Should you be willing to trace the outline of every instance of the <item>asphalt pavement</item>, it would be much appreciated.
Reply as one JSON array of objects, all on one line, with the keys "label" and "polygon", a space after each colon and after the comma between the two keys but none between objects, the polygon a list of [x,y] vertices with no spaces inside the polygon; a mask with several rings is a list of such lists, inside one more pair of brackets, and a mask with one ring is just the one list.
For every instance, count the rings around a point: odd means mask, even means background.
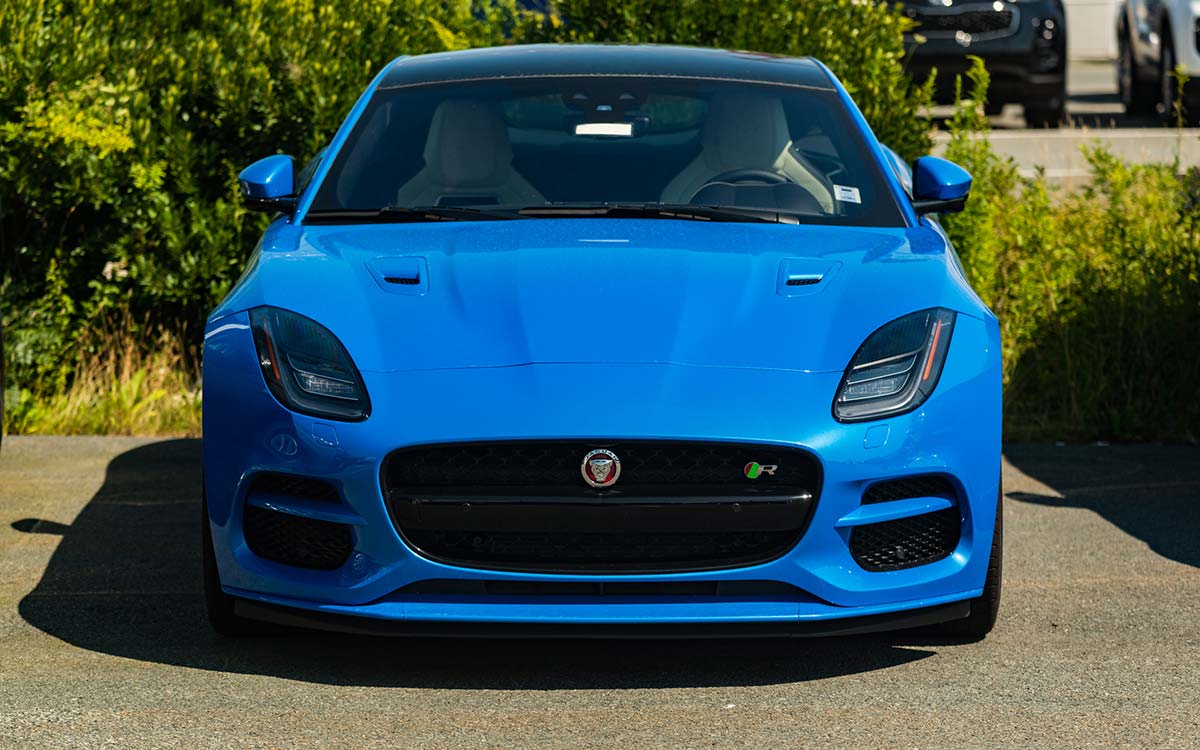
[{"label": "asphalt pavement", "polygon": [[[1086,181],[1090,174],[1084,154],[1085,147],[1101,143],[1116,155],[1134,163],[1172,163],[1178,158],[1181,169],[1200,165],[1200,129],[1167,127],[1151,116],[1131,117],[1124,114],[1116,89],[1114,63],[1105,61],[1071,61],[1068,66],[1068,124],[1056,130],[1025,130],[1021,105],[1009,104],[1002,114],[991,118],[992,132],[987,136],[997,152],[1015,160],[1022,175],[1031,176],[1041,170],[1051,182],[1070,187]],[[940,153],[949,137],[943,130],[935,136],[935,153]],[[937,107],[934,116],[945,117],[951,112],[950,107]]]},{"label": "asphalt pavement", "polygon": [[17,437],[5,439],[0,463],[0,748],[364,748],[368,747],[879,748],[1119,747],[1190,748],[1200,747],[1200,637],[1200,447],[1009,446],[1005,468],[1007,551],[1001,620],[993,635],[979,643],[943,643],[909,634],[805,641],[413,641],[312,634],[229,641],[212,635],[203,619],[199,580],[199,441],[122,438]]}]

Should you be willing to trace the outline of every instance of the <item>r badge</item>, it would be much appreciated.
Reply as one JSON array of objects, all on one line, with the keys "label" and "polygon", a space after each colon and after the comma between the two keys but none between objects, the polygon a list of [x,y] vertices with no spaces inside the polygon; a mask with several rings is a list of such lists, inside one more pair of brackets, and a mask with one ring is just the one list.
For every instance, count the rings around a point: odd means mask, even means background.
[{"label": "r badge", "polygon": [[777,465],[763,465],[756,462],[750,462],[745,465],[744,470],[744,475],[751,480],[756,479],[765,474],[774,477],[778,467]]},{"label": "r badge", "polygon": [[591,487],[604,488],[612,486],[617,480],[621,472],[620,460],[613,452],[603,449],[596,449],[585,455],[581,467],[581,472],[584,479]]}]

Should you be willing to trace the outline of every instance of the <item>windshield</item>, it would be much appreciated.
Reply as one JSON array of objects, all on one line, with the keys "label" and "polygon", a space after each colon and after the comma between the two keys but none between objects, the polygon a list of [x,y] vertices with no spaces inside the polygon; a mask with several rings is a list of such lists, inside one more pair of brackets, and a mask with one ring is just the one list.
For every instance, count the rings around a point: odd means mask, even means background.
[{"label": "windshield", "polygon": [[[673,78],[614,76],[511,79],[402,87],[377,92],[334,160],[313,201],[308,217],[347,216],[357,212],[425,219],[466,217],[495,218],[508,211],[541,218],[561,215],[626,216],[631,212],[690,206],[732,210],[678,211],[671,216],[733,221],[737,210],[768,212],[803,222],[876,226],[903,226],[902,215],[863,139],[834,92],[801,87]],[[622,205],[622,212],[582,211],[586,207]],[[414,214],[410,209],[442,209]]]}]

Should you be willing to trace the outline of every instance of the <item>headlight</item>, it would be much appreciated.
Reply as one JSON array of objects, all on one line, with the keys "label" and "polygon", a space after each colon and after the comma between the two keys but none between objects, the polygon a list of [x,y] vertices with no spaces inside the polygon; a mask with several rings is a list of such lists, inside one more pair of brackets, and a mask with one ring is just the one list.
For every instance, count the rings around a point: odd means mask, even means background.
[{"label": "headlight", "polygon": [[935,308],[911,314],[886,324],[871,335],[858,350],[846,371],[834,401],[833,412],[836,419],[845,422],[860,421],[903,413],[917,408],[932,392],[940,376],[950,341],[956,314],[950,310]]},{"label": "headlight", "polygon": [[254,339],[261,368],[268,387],[278,400],[288,408],[308,415],[346,421],[360,421],[369,414],[369,403],[362,379],[345,349],[331,332],[308,318],[278,308],[260,307],[249,312]]}]

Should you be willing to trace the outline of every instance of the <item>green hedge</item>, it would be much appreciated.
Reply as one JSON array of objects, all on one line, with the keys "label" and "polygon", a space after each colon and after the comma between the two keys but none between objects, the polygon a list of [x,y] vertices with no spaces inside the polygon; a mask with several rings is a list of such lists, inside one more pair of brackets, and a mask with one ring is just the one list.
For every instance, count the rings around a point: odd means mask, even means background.
[{"label": "green hedge", "polygon": [[886,6],[842,0],[814,3],[770,2],[564,2],[554,17],[518,10],[513,1],[395,0],[376,2],[162,0],[152,3],[123,0],[7,0],[0,4],[0,279],[11,386],[11,405],[67,388],[76,367],[106,345],[88,333],[107,318],[140,321],[132,335],[141,337],[165,328],[186,341],[195,341],[204,316],[234,281],[264,224],[262,216],[246,214],[237,203],[235,176],[242,166],[268,153],[287,152],[306,159],[325,143],[371,77],[395,55],[518,42],[582,40],[667,41],[819,55],[843,75],[879,131],[911,156],[926,150],[928,123],[916,115],[926,92],[910,92],[901,67],[900,32],[907,22]]},{"label": "green hedge", "polygon": [[[105,375],[173,366],[193,374],[202,319],[238,275],[266,219],[239,208],[234,178],[242,166],[268,153],[287,152],[306,159],[325,143],[371,76],[393,56],[473,46],[538,41],[670,42],[818,56],[842,78],[880,137],[911,159],[929,149],[928,87],[913,87],[904,74],[901,37],[908,23],[894,8],[861,0],[560,0],[551,16],[519,10],[512,0],[385,0],[374,3],[266,0],[77,0],[6,0],[0,3],[0,298],[8,341],[9,405],[22,429],[94,430],[191,429],[179,424],[195,418],[194,398],[169,394],[183,380],[159,373],[104,394]],[[950,153],[974,171],[977,187],[968,211],[948,223],[977,289],[1001,316],[1005,340],[1007,430],[1015,437],[1197,439],[1199,356],[1185,346],[1197,339],[1200,174],[1177,177],[1171,166],[1129,167],[1100,152],[1091,155],[1097,179],[1083,192],[1057,195],[1040,180],[1024,180],[968,132],[987,126],[978,110],[963,107]],[[112,340],[116,329],[146,350],[140,359],[85,369],[126,346]],[[96,398],[115,403],[102,420],[77,417]],[[146,414],[164,402],[184,404],[183,418]]]},{"label": "green hedge", "polygon": [[1193,168],[1180,175],[1177,163],[1129,165],[1096,146],[1086,151],[1093,178],[1086,186],[1074,191],[1054,190],[1042,177],[1020,178],[1013,162],[997,157],[985,137],[989,124],[982,111],[988,80],[980,62],[970,74],[971,99],[961,101],[951,125],[953,137],[945,156],[965,166],[975,179],[967,210],[944,221],[975,289],[999,316],[1002,331],[1005,381],[1005,432],[1008,439],[1200,441],[1200,288],[1200,170]]}]

